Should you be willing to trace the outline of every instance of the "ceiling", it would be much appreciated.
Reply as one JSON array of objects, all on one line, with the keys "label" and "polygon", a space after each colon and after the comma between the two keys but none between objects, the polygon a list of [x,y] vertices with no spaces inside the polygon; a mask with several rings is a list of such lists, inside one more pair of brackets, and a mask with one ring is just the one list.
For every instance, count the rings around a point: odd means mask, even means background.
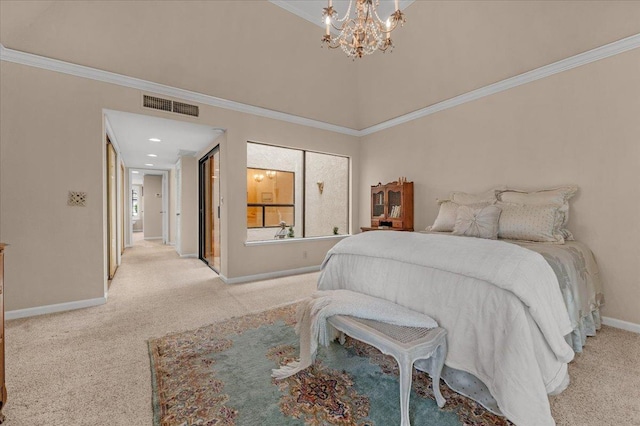
[{"label": "ceiling", "polygon": [[[392,34],[395,48],[391,54],[374,54],[353,62],[341,52],[321,48],[321,13],[328,0],[214,1],[188,2],[148,1],[144,2],[82,1],[18,1],[0,0],[0,43],[7,48],[94,68],[194,92],[359,130],[378,124],[624,38],[640,32],[640,1],[401,1],[408,22]],[[380,0],[381,16],[393,7],[393,0]],[[346,0],[334,0],[335,7],[344,15]]]},{"label": "ceiling", "polygon": [[[194,156],[212,144],[224,131],[220,128],[168,119],[110,110],[105,110],[107,121],[119,148],[126,167],[151,170],[167,170],[173,167],[181,155]],[[150,141],[151,138],[161,139],[161,143]],[[149,157],[149,153],[157,156]]]},{"label": "ceiling", "polygon": [[[287,10],[319,26],[324,27],[324,23],[322,19],[323,8],[327,7],[329,1],[325,0],[269,0],[270,2]],[[383,20],[390,16],[395,9],[394,0],[380,0],[379,5],[377,9],[379,17]],[[350,0],[332,0],[332,5],[340,17],[344,16],[349,6]],[[402,11],[415,0],[399,0],[399,7]]]}]

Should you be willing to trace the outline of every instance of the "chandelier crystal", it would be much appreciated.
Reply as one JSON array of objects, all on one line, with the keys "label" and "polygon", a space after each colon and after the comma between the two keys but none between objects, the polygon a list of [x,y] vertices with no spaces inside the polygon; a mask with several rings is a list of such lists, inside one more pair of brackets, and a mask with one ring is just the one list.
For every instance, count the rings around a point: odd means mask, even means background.
[{"label": "chandelier crystal", "polygon": [[[354,58],[372,54],[377,50],[384,51],[393,48],[393,43],[390,37],[391,32],[399,25],[403,26],[406,20],[398,5],[398,0],[395,0],[395,11],[385,22],[378,16],[377,9],[380,0],[350,0],[346,14],[341,19],[333,7],[332,0],[328,0],[328,7],[323,9],[323,20],[326,26],[326,32],[322,39],[323,44],[332,49],[340,47],[348,56]],[[332,36],[331,31],[332,27],[339,32],[337,36]],[[350,15],[355,8],[355,17]]]}]

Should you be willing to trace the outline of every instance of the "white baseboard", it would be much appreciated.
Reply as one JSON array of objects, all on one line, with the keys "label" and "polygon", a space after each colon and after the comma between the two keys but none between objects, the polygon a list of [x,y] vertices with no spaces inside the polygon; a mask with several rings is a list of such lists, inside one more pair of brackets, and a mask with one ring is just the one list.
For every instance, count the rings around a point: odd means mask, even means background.
[{"label": "white baseboard", "polygon": [[160,240],[164,237],[161,236],[159,237],[145,237],[144,240]]},{"label": "white baseboard", "polygon": [[5,312],[5,319],[9,320],[35,316],[78,309],[102,305],[106,303],[107,296],[98,298],[82,300],[70,302],[55,304],[15,310]]},{"label": "white baseboard", "polygon": [[607,317],[601,317],[602,324],[613,327],[629,331],[640,334],[640,324],[625,321],[613,318]]},{"label": "white baseboard", "polygon": [[191,254],[180,254],[180,257],[183,258],[198,258],[198,254],[197,253],[193,253]]},{"label": "white baseboard", "polygon": [[294,269],[260,274],[229,278],[223,275],[220,275],[220,279],[227,284],[234,284],[278,278],[286,276],[296,275],[320,271],[320,265],[316,266],[312,266]]}]

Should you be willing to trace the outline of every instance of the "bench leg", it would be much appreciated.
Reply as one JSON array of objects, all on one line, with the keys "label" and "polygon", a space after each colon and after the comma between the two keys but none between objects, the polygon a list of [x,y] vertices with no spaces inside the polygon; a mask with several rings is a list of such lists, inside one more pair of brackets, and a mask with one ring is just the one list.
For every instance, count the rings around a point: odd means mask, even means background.
[{"label": "bench leg", "polygon": [[401,416],[401,426],[410,426],[409,413],[409,403],[411,388],[413,367],[412,362],[408,360],[404,360],[403,362],[398,361],[399,371],[400,375],[399,379],[400,383],[400,394]]},{"label": "bench leg", "polygon": [[437,404],[441,409],[445,404],[446,400],[442,395],[440,389],[440,379],[441,373],[447,353],[446,342],[443,342],[436,350],[433,355],[433,366],[432,387]]}]

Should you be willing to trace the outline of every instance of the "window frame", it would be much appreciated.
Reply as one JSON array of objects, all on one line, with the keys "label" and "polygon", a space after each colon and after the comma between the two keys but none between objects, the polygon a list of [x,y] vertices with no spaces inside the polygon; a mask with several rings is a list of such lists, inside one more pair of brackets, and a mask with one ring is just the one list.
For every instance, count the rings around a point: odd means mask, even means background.
[{"label": "window frame", "polygon": [[[252,144],[293,150],[302,152],[302,201],[302,236],[284,240],[280,239],[276,240],[266,240],[246,241],[246,243],[253,244],[259,244],[267,242],[278,241],[280,242],[285,241],[309,239],[317,239],[343,237],[351,235],[351,205],[352,187],[351,183],[352,175],[352,158],[348,155],[338,154],[311,149],[307,149],[269,143],[247,140],[245,144]],[[347,159],[346,213],[347,232],[345,234],[320,236],[306,236],[306,196],[307,152],[318,154],[328,155]],[[246,222],[245,225],[246,230],[253,229],[260,229],[277,228],[275,227],[254,227],[250,228]],[[245,156],[246,169],[256,169],[263,170],[263,167],[249,167],[247,163],[246,154]],[[285,172],[289,172],[272,168],[265,169]],[[246,198],[245,203],[246,208],[250,206]],[[294,205],[295,203],[295,188],[294,190]],[[294,223],[295,221],[295,206],[294,208]],[[295,178],[294,180],[294,189],[295,187]]]},{"label": "window frame", "polygon": [[[288,226],[295,226],[295,213],[296,209],[295,202],[295,193],[296,189],[295,178],[295,172],[284,170],[277,169],[273,168],[249,167],[247,165],[247,170],[252,169],[250,170],[272,171],[283,173],[289,173],[293,175],[293,204],[281,203],[269,203],[271,204],[263,203],[248,203],[247,199],[247,208],[252,207],[258,207],[262,208],[262,224],[265,225],[265,218],[266,214],[265,211],[266,207],[289,207],[293,208],[293,220],[292,224],[288,224]],[[247,229],[269,229],[280,228],[280,225],[267,226],[253,227],[249,227],[247,223]]]}]

